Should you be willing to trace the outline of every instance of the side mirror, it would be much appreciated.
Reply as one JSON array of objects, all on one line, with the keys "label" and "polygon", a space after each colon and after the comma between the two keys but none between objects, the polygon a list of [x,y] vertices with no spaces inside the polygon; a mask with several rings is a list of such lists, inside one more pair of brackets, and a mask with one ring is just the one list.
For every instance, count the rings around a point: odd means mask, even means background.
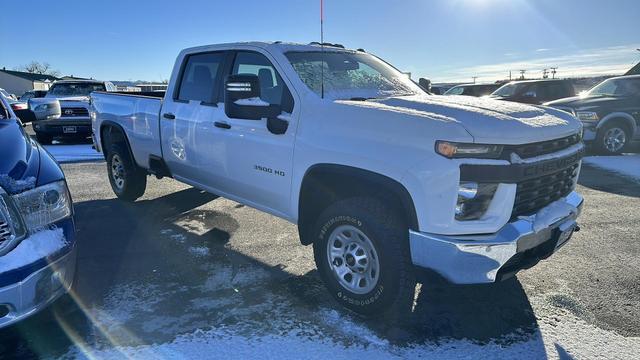
[{"label": "side mirror", "polygon": [[431,82],[429,79],[423,78],[419,78],[418,85],[421,87],[426,91],[431,91]]},{"label": "side mirror", "polygon": [[227,76],[225,83],[225,94],[224,98],[226,115],[230,118],[234,118],[254,120],[259,120],[263,118],[276,118],[281,112],[279,105],[272,105],[264,101],[260,97],[260,87],[258,75],[246,74],[239,74]]},{"label": "side mirror", "polygon": [[21,110],[14,110],[15,115],[19,118],[21,122],[25,124],[31,122],[33,122],[37,120],[36,116],[34,112],[28,109],[25,109]]}]

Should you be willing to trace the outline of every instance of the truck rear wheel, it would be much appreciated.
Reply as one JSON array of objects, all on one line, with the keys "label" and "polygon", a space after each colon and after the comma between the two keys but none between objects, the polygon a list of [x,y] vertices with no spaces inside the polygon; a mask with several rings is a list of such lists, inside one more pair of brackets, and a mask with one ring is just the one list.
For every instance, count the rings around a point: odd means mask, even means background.
[{"label": "truck rear wheel", "polygon": [[369,198],[351,198],[336,202],[323,211],[314,230],[314,258],[320,275],[333,297],[346,308],[363,315],[377,317],[389,315],[394,316],[411,310],[415,293],[416,282],[408,244],[408,227],[399,215],[377,199]]},{"label": "truck rear wheel", "polygon": [[146,185],[147,175],[145,171],[137,166],[133,161],[128,149],[124,146],[120,144],[112,144],[109,149],[107,160],[107,166],[109,179],[112,189],[118,198],[127,201],[134,201],[143,195],[146,189]]}]

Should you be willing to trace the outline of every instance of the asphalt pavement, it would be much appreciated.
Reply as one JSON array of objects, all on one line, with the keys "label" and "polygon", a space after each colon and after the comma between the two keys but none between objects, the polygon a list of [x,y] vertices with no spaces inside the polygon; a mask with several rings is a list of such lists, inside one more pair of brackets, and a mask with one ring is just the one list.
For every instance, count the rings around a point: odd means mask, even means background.
[{"label": "asphalt pavement", "polygon": [[109,187],[104,162],[63,164],[75,205],[79,255],[74,293],[59,300],[54,306],[11,328],[0,331],[0,357],[90,357],[100,350],[169,343],[181,336],[206,329],[234,329],[234,333],[247,338],[282,334],[327,339],[345,346],[412,348],[429,345],[431,349],[446,341],[461,340],[482,346],[498,344],[505,348],[525,342],[538,352],[528,353],[560,358],[619,357],[640,352],[640,239],[638,235],[640,186],[630,180],[584,165],[578,189],[587,201],[580,222],[582,230],[554,256],[508,281],[492,285],[472,286],[451,286],[435,278],[420,286],[410,321],[401,325],[363,319],[340,308],[325,290],[316,273],[311,248],[300,245],[294,224],[170,180],[150,178],[146,194],[134,204],[117,200]]}]

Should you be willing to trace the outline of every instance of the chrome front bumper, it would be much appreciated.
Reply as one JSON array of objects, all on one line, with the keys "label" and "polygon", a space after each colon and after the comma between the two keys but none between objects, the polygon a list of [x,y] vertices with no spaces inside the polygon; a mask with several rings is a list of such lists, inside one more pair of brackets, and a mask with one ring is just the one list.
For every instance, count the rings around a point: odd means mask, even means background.
[{"label": "chrome front bumper", "polygon": [[[551,204],[529,217],[522,217],[506,225],[500,230],[493,234],[454,236],[448,236],[410,231],[410,245],[412,260],[415,265],[435,271],[453,283],[462,284],[491,283],[498,280],[500,270],[504,271],[517,260],[543,246],[551,245],[547,256],[554,252],[565,243],[577,226],[576,222],[582,208],[584,198],[574,191],[566,197]],[[565,241],[559,241],[560,236]]]},{"label": "chrome front bumper", "polygon": [[75,275],[76,263],[76,250],[75,245],[70,252],[51,264],[34,272],[22,281],[5,287],[0,289],[0,328],[8,326],[32,315],[43,309],[53,302],[70,289]]}]

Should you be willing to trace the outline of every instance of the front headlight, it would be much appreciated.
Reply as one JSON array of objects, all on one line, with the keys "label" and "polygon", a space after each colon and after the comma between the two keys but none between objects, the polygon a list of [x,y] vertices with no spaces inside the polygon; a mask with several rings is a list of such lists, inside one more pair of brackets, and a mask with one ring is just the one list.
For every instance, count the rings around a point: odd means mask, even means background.
[{"label": "front headlight", "polygon": [[70,196],[65,181],[59,181],[53,183],[38,187],[34,189],[12,196],[14,203],[20,214],[26,226],[30,232],[35,232],[58,221],[62,220],[71,216],[72,212],[72,205]]},{"label": "front headlight", "polygon": [[499,158],[503,149],[503,145],[474,144],[470,143],[459,143],[444,141],[436,141],[435,149],[437,153],[448,158],[479,158],[492,159]]},{"label": "front headlight", "polygon": [[455,219],[459,221],[476,220],[480,218],[484,215],[488,208],[498,187],[499,184],[491,183],[461,182],[458,189],[458,196],[455,211]]},{"label": "front headlight", "polygon": [[599,119],[598,115],[596,112],[586,111],[578,111],[576,115],[581,121],[598,121]]},{"label": "front headlight", "polygon": [[44,112],[48,110],[52,106],[48,104],[40,104],[35,107],[33,111],[36,112]]}]

